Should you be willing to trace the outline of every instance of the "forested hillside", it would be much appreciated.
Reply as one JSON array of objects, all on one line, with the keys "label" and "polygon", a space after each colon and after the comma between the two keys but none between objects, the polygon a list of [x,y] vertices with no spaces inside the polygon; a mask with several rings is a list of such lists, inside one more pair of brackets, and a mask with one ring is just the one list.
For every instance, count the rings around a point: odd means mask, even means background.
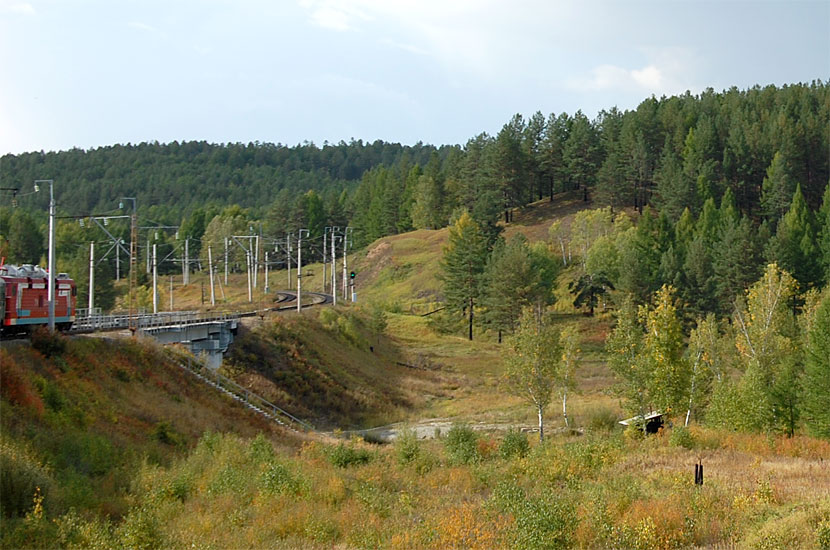
[{"label": "forested hillside", "polygon": [[[639,228],[625,261],[633,261],[634,271],[621,267],[623,277],[632,278],[630,289],[643,299],[664,283],[672,283],[702,311],[712,311],[730,301],[722,289],[737,290],[757,278],[765,261],[777,261],[806,288],[825,281],[830,234],[826,229],[830,206],[822,202],[830,176],[830,84],[818,83],[759,87],[646,99],[635,110],[622,112],[613,107],[591,120],[582,113],[516,115],[493,136],[482,133],[461,146],[398,145],[384,142],[288,146],[258,143],[214,145],[203,142],[119,145],[86,151],[8,155],[0,159],[0,181],[3,187],[19,187],[16,210],[10,208],[11,193],[4,190],[0,217],[1,255],[14,262],[39,262],[44,252],[46,193],[31,193],[34,179],[54,178],[60,216],[115,213],[121,196],[136,197],[142,233],[138,247],[143,258],[150,244],[158,244],[162,258],[183,256],[182,239],[188,238],[190,257],[206,262],[206,242],[218,249],[230,235],[258,233],[275,252],[299,228],[310,229],[306,261],[319,259],[325,226],[354,227],[353,244],[359,248],[382,236],[419,228],[436,229],[455,222],[465,209],[481,230],[488,252],[516,209],[546,197],[553,201],[565,191],[576,192],[596,206],[651,208],[650,221]],[[82,271],[90,240],[104,239],[104,234],[65,220],[59,228],[58,261]],[[108,231],[128,241],[128,223],[116,223]],[[180,271],[180,265],[163,261],[160,273]],[[112,277],[114,252],[101,267]],[[229,260],[237,267],[245,262],[236,249]],[[720,280],[711,279],[709,271],[718,272]]]}]

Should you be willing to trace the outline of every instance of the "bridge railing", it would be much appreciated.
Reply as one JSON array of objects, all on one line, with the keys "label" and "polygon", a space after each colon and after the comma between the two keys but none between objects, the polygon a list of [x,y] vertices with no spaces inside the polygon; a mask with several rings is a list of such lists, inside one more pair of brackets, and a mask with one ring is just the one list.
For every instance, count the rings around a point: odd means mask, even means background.
[{"label": "bridge railing", "polygon": [[[230,312],[218,312],[204,313],[193,311],[182,311],[178,312],[162,312],[154,314],[139,313],[132,316],[133,320],[138,329],[154,328],[175,325],[182,325],[212,322],[222,322],[240,318],[241,314]],[[88,330],[92,331],[101,330],[124,329],[129,328],[130,314],[123,312],[103,315],[94,311],[91,315],[88,308],[78,309],[73,329],[77,331],[83,331]]]}]

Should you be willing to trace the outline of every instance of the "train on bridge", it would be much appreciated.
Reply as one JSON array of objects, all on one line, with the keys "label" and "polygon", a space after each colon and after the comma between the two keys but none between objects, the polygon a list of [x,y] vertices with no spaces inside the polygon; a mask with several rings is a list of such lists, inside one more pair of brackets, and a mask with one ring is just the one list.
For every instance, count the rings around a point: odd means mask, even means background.
[{"label": "train on bridge", "polygon": [[[5,264],[0,266],[0,320],[0,335],[31,331],[38,326],[47,325],[49,321],[48,282],[48,273],[41,267],[28,264],[18,266]],[[76,283],[65,273],[58,273],[55,278],[54,306],[55,326],[60,330],[69,330],[75,322],[77,294]]]}]

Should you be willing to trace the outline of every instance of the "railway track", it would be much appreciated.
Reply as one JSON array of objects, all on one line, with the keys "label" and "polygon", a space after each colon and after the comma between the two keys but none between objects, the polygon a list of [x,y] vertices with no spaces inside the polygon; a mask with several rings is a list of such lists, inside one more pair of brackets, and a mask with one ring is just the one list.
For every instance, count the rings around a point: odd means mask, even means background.
[{"label": "railway track", "polygon": [[[266,313],[295,310],[297,296],[295,291],[278,291],[271,307],[238,312],[204,313],[195,311],[167,312],[152,314],[141,314],[133,317],[133,323],[139,330],[174,325],[183,325],[224,321],[249,317],[262,316]],[[102,315],[76,318],[72,328],[63,333],[72,335],[127,330],[130,326],[130,315],[122,314]],[[304,292],[303,308],[332,303],[332,297],[326,294],[313,292]],[[1,341],[25,340],[29,338],[29,334],[25,333],[0,335]],[[310,299],[310,303],[306,302],[306,298]]]}]

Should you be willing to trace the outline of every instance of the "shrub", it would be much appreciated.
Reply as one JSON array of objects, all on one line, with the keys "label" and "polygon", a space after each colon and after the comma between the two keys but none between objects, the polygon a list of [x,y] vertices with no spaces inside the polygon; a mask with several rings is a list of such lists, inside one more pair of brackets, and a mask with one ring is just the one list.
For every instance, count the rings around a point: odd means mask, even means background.
[{"label": "shrub", "polygon": [[32,347],[48,358],[62,354],[66,348],[66,338],[57,332],[51,333],[47,326],[41,326],[34,330],[31,336],[31,343]]},{"label": "shrub", "polygon": [[156,424],[150,433],[150,437],[164,444],[174,446],[179,446],[183,445],[183,438],[168,421],[161,421]]},{"label": "shrub", "polygon": [[272,462],[262,474],[260,480],[260,485],[264,491],[273,494],[283,494],[298,495],[304,493],[307,488],[307,482],[300,477],[293,474],[284,464],[277,462]]},{"label": "shrub", "polygon": [[669,443],[673,446],[678,447],[682,447],[687,449],[691,449],[695,447],[695,439],[687,427],[682,426],[678,426],[671,429],[669,436]]},{"label": "shrub", "polygon": [[818,545],[821,550],[830,550],[830,520],[825,520],[818,525],[816,532]]},{"label": "shrub", "polygon": [[27,513],[34,506],[33,499],[38,490],[41,494],[47,494],[51,483],[49,472],[34,456],[23,447],[5,441],[0,444],[0,500],[0,514],[4,517],[18,517]]},{"label": "shrub", "polygon": [[572,536],[576,522],[572,505],[565,500],[549,497],[526,499],[517,506],[514,512],[515,518],[513,543],[511,547],[519,550],[552,549],[569,548],[572,544]]},{"label": "shrub", "polygon": [[505,435],[499,449],[499,455],[505,459],[510,459],[516,457],[525,457],[529,450],[529,442],[526,434],[514,429],[510,429]]},{"label": "shrub", "polygon": [[125,548],[140,550],[150,550],[167,546],[165,542],[160,522],[151,505],[146,504],[132,510],[127,516],[116,532],[116,537]]},{"label": "shrub", "polygon": [[449,431],[444,441],[445,448],[450,462],[457,464],[470,464],[480,462],[481,458],[477,445],[477,435],[470,427],[456,424]]},{"label": "shrub", "polygon": [[395,450],[397,458],[399,464],[404,465],[412,463],[419,458],[421,449],[414,431],[410,430],[403,430],[399,433],[395,443]]},{"label": "shrub", "polygon": [[617,424],[617,416],[611,409],[604,407],[600,408],[595,408],[588,412],[587,427],[593,431],[610,431],[616,428]]},{"label": "shrub", "polygon": [[261,432],[251,441],[249,448],[249,457],[253,460],[261,463],[268,462],[274,459],[276,456],[272,445]]},{"label": "shrub", "polygon": [[336,467],[345,468],[350,466],[367,464],[371,461],[372,455],[368,450],[355,448],[341,443],[338,446],[327,448],[326,455],[329,462]]}]

